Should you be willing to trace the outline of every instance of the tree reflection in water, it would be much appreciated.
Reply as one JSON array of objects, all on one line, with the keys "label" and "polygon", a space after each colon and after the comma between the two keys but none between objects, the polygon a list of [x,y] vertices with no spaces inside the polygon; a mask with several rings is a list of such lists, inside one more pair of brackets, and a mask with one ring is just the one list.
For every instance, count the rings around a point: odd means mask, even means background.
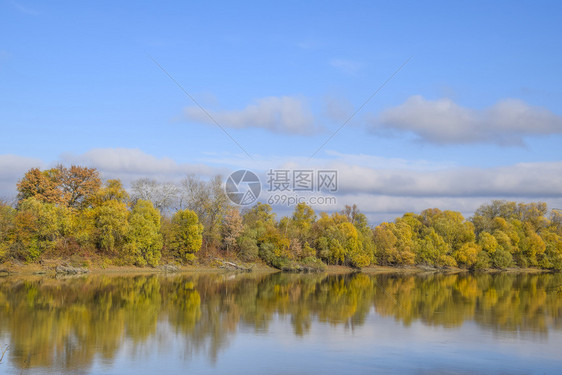
[{"label": "tree reflection in water", "polygon": [[142,350],[143,344],[150,340],[158,340],[159,346],[169,345],[167,335],[175,335],[184,341],[187,355],[204,354],[213,362],[240,326],[264,333],[276,315],[289,317],[295,336],[307,335],[313,321],[354,328],[362,326],[370,313],[392,317],[406,326],[417,320],[430,326],[456,327],[467,321],[472,321],[486,329],[509,334],[547,335],[549,330],[562,328],[562,274],[458,274],[404,275],[388,274],[372,276],[359,273],[344,275],[301,275],[277,273],[268,275],[250,275],[206,274],[167,276],[152,275],[122,277],[100,276],[67,279],[33,278],[0,278],[0,336],[11,348],[6,355],[13,366],[23,369],[41,367],[70,372],[78,372],[90,368],[96,358],[110,364],[126,341],[131,351]]}]

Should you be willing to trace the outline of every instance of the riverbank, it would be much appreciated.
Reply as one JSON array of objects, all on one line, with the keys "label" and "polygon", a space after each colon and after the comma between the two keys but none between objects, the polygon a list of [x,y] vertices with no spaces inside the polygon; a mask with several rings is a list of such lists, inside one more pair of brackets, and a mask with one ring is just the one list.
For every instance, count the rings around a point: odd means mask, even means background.
[{"label": "riverbank", "polygon": [[[62,273],[60,269],[66,267],[77,270],[76,274],[83,270],[87,274],[108,274],[115,275],[146,274],[185,273],[197,273],[230,272],[237,271],[232,269],[225,269],[221,260],[210,261],[205,264],[187,265],[175,265],[167,264],[157,267],[144,267],[115,265],[98,262],[88,264],[72,262],[68,260],[53,259],[51,260],[44,260],[40,263],[32,263],[28,264],[21,262],[11,261],[0,264],[0,276],[15,275],[42,275],[51,276]],[[469,270],[457,268],[438,268],[423,266],[413,266],[397,267],[373,265],[359,269],[340,265],[328,265],[322,273],[331,274],[344,274],[358,272],[369,274],[407,274],[440,273],[446,274],[469,273]],[[493,269],[487,269],[478,272],[493,273],[548,273],[553,271],[534,268],[509,268],[504,270]],[[283,272],[260,262],[245,264],[240,265],[246,267],[254,273],[268,273]]]},{"label": "riverbank", "polygon": [[[0,264],[0,276],[7,275],[57,275],[57,268],[62,266],[71,268],[87,270],[86,274],[109,274],[113,275],[126,274],[146,274],[169,273],[196,273],[225,272],[226,270],[220,267],[220,264],[198,265],[164,265],[157,267],[145,267],[95,264],[85,267],[81,264],[72,264],[71,262],[60,260],[48,260],[41,263],[34,263],[28,264],[10,261]],[[251,265],[252,272],[265,273],[279,272],[279,270],[270,267],[264,264],[255,263]]]}]

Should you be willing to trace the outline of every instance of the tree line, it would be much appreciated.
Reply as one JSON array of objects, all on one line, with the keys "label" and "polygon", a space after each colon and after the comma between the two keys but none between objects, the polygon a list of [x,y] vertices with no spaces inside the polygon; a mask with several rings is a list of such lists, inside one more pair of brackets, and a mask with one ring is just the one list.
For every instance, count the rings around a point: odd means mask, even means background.
[{"label": "tree line", "polygon": [[103,183],[97,169],[78,166],[65,167],[60,165],[49,170],[31,169],[19,180],[17,201],[12,205],[0,202],[0,261],[15,259],[32,262],[51,257],[70,257],[77,255],[119,265],[156,266],[163,262],[193,263],[196,258],[203,260],[219,257],[235,258],[248,262],[262,261],[281,270],[322,270],[326,264],[343,265],[359,268],[374,264],[388,266],[422,265],[436,267],[456,267],[470,269],[529,267],[562,270],[562,212],[555,209],[549,211],[545,203],[519,203],[507,201],[496,201],[483,205],[467,220],[458,212],[433,208],[417,213],[407,213],[391,222],[370,226],[365,215],[354,205],[330,214],[323,212],[317,215],[311,207],[303,203],[296,205],[292,215],[278,219],[271,206],[261,203],[243,210],[229,203],[220,177],[205,181],[190,175],[179,185],[147,179],[134,180],[129,194],[118,179],[111,179]]}]

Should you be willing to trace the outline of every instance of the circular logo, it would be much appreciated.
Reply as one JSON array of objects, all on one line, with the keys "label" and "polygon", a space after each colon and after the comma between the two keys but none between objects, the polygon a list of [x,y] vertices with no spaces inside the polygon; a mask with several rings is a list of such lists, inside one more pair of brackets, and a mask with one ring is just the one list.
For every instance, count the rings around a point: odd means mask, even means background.
[{"label": "circular logo", "polygon": [[225,191],[230,200],[237,205],[248,205],[254,203],[259,197],[261,190],[261,183],[257,175],[251,171],[247,170],[239,170],[234,172],[227,178],[225,186]]}]

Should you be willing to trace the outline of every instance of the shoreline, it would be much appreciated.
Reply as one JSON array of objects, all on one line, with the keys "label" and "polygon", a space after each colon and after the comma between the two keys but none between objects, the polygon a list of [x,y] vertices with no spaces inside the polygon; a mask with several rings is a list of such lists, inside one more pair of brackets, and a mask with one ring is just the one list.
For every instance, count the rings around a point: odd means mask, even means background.
[{"label": "shoreline", "polygon": [[[507,273],[511,274],[518,273],[532,274],[549,273],[555,273],[555,271],[533,268],[484,269],[475,272],[466,269],[454,268],[437,268],[419,265],[399,267],[373,265],[359,269],[340,265],[327,265],[325,270],[317,273],[331,275],[346,274],[359,272],[369,275],[396,274],[405,275],[436,274],[486,273],[492,274],[501,273]],[[224,269],[216,265],[187,265],[177,266],[177,270],[167,271],[164,265],[157,267],[120,266],[112,265],[104,267],[97,265],[85,268],[88,271],[76,275],[110,275],[117,276],[151,274],[179,274],[202,273],[233,273],[241,271]],[[20,264],[13,262],[7,262],[0,264],[0,277],[15,276],[49,276],[64,275],[56,272],[56,266],[67,265],[68,261],[58,260],[49,260],[41,264],[36,263],[30,264]],[[256,274],[270,274],[284,271],[268,266],[262,263],[250,263],[251,273]]]}]

